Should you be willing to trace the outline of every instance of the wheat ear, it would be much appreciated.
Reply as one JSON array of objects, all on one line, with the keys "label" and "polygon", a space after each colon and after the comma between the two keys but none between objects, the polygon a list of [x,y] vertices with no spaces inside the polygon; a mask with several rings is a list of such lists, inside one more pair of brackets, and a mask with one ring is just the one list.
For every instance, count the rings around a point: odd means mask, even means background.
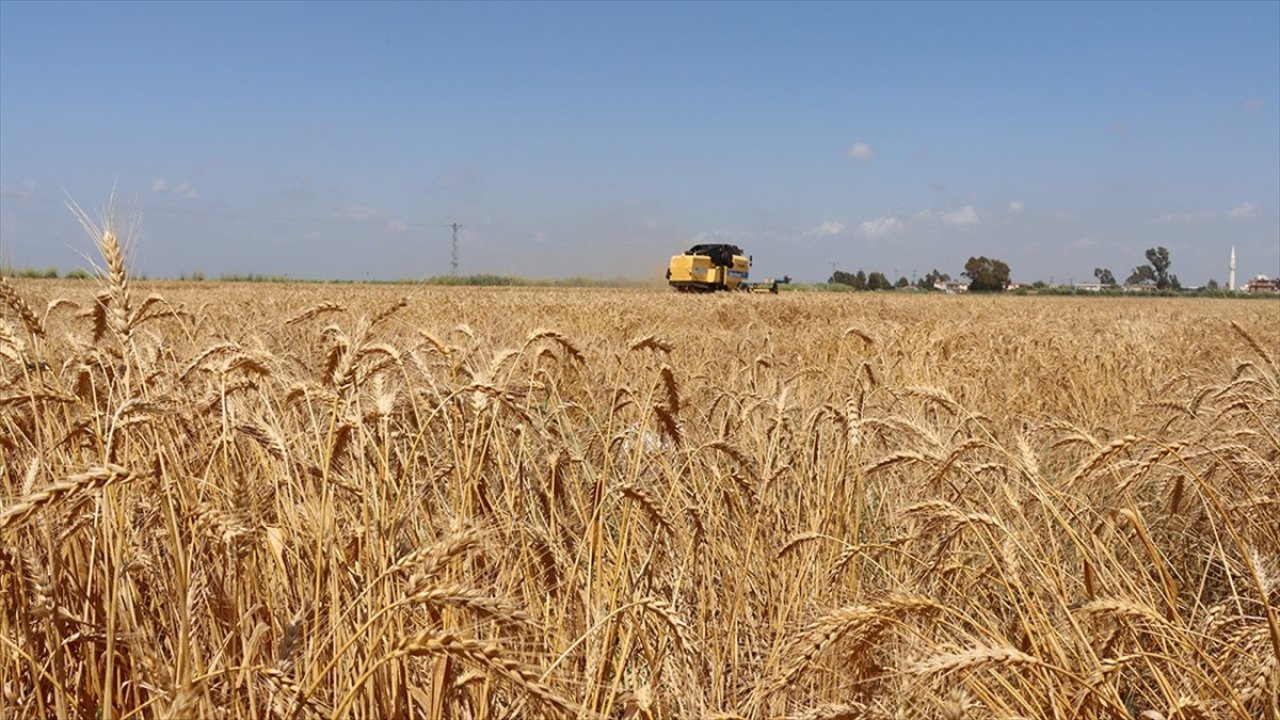
[{"label": "wheat ear", "polygon": [[21,319],[28,332],[35,336],[41,337],[45,336],[45,329],[33,310],[17,292],[16,288],[2,275],[0,275],[0,297]]},{"label": "wheat ear", "polygon": [[114,465],[106,465],[66,479],[24,497],[0,512],[0,530],[15,526],[43,507],[55,504],[79,492],[87,492],[135,480],[137,476],[122,467]]}]

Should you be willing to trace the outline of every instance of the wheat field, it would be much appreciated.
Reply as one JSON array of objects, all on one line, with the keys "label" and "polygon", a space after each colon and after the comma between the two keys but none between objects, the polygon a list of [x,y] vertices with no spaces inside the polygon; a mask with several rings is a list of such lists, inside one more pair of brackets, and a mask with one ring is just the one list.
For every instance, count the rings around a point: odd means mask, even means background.
[{"label": "wheat field", "polygon": [[141,283],[130,278],[118,242],[108,231],[98,237],[104,268],[98,283],[0,280],[0,718],[808,718],[1276,718],[1280,668],[1280,304],[1268,301],[817,294],[683,296],[659,290],[487,289],[295,284]]}]

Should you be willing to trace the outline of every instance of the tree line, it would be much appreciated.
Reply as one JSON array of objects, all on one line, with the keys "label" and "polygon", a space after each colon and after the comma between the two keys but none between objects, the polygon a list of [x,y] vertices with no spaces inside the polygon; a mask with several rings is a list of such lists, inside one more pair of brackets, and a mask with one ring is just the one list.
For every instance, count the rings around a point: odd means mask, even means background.
[{"label": "tree line", "polygon": [[[961,276],[969,279],[967,289],[971,292],[999,292],[1007,289],[1011,281],[1011,270],[1008,264],[998,259],[978,256],[968,258]],[[1136,266],[1125,282],[1126,286],[1150,282],[1157,290],[1179,290],[1181,286],[1176,275],[1170,273],[1171,262],[1169,250],[1162,246],[1146,250],[1147,264]],[[911,283],[903,276],[893,283],[881,272],[875,271],[868,273],[861,270],[852,273],[836,269],[827,282],[851,287],[855,290],[887,290],[910,287]],[[950,275],[939,272],[936,268],[916,281],[915,286],[920,289],[932,290],[939,284],[951,282]],[[1108,287],[1119,287],[1111,270],[1104,268],[1095,268],[1094,275],[1099,284]],[[1216,282],[1209,280],[1210,286],[1216,287]]]},{"label": "tree line", "polygon": [[[981,256],[969,258],[961,275],[969,278],[968,289],[974,292],[984,292],[1003,291],[1010,282],[1010,267],[1001,260]],[[891,282],[882,272],[876,271],[868,273],[861,270],[852,273],[836,270],[828,280],[828,284],[846,285],[856,290],[874,291],[907,288],[913,285],[904,275],[895,282]],[[917,280],[914,285],[919,289],[932,290],[939,284],[950,282],[952,278],[949,274],[941,272],[935,268]]]}]

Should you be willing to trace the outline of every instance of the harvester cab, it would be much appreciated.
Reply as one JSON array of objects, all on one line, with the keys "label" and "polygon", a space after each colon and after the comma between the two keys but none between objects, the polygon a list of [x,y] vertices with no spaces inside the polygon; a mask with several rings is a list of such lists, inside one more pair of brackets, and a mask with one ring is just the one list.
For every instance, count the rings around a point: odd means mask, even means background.
[{"label": "harvester cab", "polygon": [[782,281],[767,280],[761,284],[748,282],[751,259],[740,247],[730,244],[697,244],[683,254],[672,256],[666,275],[670,285],[680,292],[712,292],[722,290],[741,290],[766,293],[777,293],[779,284],[790,283],[790,277],[784,277]]},{"label": "harvester cab", "polygon": [[735,290],[748,279],[750,259],[738,246],[729,244],[697,244],[683,254],[672,256],[666,276],[671,286],[682,292],[711,292],[721,290]]}]

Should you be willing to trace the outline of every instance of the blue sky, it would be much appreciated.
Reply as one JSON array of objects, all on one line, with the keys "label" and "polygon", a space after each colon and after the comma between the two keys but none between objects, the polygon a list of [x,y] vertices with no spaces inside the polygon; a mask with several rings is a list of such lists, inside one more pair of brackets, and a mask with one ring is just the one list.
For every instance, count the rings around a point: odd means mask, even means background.
[{"label": "blue sky", "polygon": [[69,197],[88,208],[101,207],[114,188],[121,209],[138,217],[134,270],[153,276],[257,272],[307,278],[392,279],[449,273],[450,223],[460,223],[460,272],[544,276],[659,277],[668,256],[702,240],[734,241],[755,255],[755,274],[822,280],[836,267],[910,276],[935,268],[957,276],[970,255],[1005,259],[1017,280],[1084,280],[1104,266],[1123,279],[1151,246],[1166,245],[1182,283],[1225,282],[1229,247],[1237,246],[1239,277],[1280,274],[1280,3],[386,3],[29,3],[4,0],[0,12],[0,253],[12,266],[82,268],[92,247],[64,202]]}]

